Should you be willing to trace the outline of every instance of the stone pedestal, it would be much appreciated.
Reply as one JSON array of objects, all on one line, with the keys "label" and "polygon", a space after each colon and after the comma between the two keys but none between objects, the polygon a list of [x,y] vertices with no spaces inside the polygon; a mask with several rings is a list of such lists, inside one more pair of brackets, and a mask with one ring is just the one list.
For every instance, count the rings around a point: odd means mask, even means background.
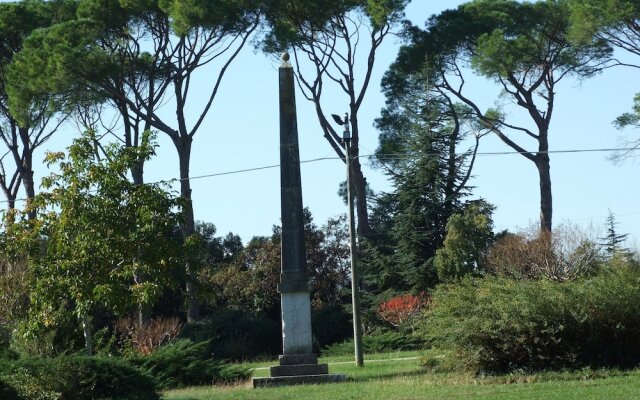
[{"label": "stone pedestal", "polygon": [[271,367],[270,370],[271,377],[259,378],[253,378],[253,388],[282,386],[286,385],[305,384],[334,383],[341,382],[346,379],[346,375],[342,374],[328,374],[328,364],[318,364],[316,354],[297,354],[288,356],[284,355],[280,356],[280,365]]}]

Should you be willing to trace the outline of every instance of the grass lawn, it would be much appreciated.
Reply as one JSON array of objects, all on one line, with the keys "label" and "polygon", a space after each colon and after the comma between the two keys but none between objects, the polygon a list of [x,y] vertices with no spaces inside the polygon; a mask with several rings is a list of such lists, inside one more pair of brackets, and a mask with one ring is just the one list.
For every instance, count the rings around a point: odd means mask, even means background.
[{"label": "grass lawn", "polygon": [[[462,373],[431,373],[420,366],[417,359],[405,359],[417,356],[417,353],[389,353],[365,357],[365,367],[359,368],[341,358],[321,359],[320,362],[330,362],[330,373],[347,373],[347,383],[319,385],[305,385],[275,388],[253,389],[251,383],[225,387],[200,387],[166,392],[163,399],[168,400],[249,399],[302,399],[306,400],[325,399],[472,399],[607,399],[640,399],[640,371],[622,372],[609,371],[601,372],[586,371],[547,373],[532,375],[512,375],[480,378]],[[254,364],[254,377],[269,376],[267,367],[275,362]]]}]

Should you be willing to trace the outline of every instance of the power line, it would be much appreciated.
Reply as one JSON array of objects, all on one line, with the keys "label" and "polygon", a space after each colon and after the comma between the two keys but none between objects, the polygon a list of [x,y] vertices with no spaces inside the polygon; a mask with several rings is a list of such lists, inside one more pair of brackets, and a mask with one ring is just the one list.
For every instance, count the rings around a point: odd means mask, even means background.
[{"label": "power line", "polygon": [[[531,152],[525,151],[521,152],[515,151],[487,152],[481,152],[475,153],[479,156],[496,156],[520,154],[558,154],[607,152],[626,151],[637,150],[636,148],[598,148],[594,149],[579,149],[557,150],[551,150],[543,152]],[[200,175],[187,178],[176,178],[146,183],[143,185],[150,185],[167,184],[179,182],[186,180],[195,180],[223,176],[239,174],[271,169],[280,168],[280,164],[274,164],[262,166]],[[386,161],[393,160],[405,160],[415,158],[415,155],[401,154],[368,154],[364,155],[359,155],[358,158],[370,158],[375,157],[378,159]],[[342,160],[342,157],[322,157],[300,161],[300,164],[306,164],[330,160]],[[22,202],[27,201],[26,197],[13,200],[16,202]],[[433,152],[431,153],[422,153],[425,155],[438,155],[442,153]],[[11,202],[7,200],[0,200],[0,204],[5,204]],[[469,153],[455,153],[456,156],[461,156]]]},{"label": "power line", "polygon": [[[626,151],[633,150],[636,148],[601,148],[597,149],[581,149],[559,150],[552,150],[544,152],[523,152],[513,151],[491,152],[478,152],[477,155],[488,156],[523,154],[551,154],[574,153],[605,152]],[[175,178],[168,180],[158,181],[150,184],[170,183],[182,181],[187,179],[192,180],[252,172],[269,169],[280,168],[280,164],[274,164],[265,166],[215,173],[207,174],[186,178]],[[401,154],[381,154],[376,156],[375,154],[367,154],[365,155],[359,155],[358,158],[370,158],[374,157],[385,160],[401,160],[415,158],[413,155]],[[329,160],[342,160],[342,158],[337,156],[331,157],[326,156],[322,157],[300,161],[300,164],[305,164]],[[426,155],[439,155],[440,153],[434,152],[432,153],[423,153]],[[457,157],[468,153],[455,153]]]},{"label": "power line", "polygon": [[[633,147],[635,148],[607,148],[585,149],[552,150],[544,151],[513,151],[477,152],[476,155],[483,156],[519,155],[528,154],[532,155],[539,154],[557,154],[580,153],[607,152],[627,151],[638,150],[640,149]],[[406,154],[379,154],[376,158],[386,160],[398,160],[414,158],[414,156]],[[437,155],[442,154],[437,152],[427,152],[423,155]],[[461,156],[471,154],[468,152],[463,153],[455,153],[456,156]],[[374,156],[372,153],[371,155],[361,156],[359,157],[370,157]]]}]

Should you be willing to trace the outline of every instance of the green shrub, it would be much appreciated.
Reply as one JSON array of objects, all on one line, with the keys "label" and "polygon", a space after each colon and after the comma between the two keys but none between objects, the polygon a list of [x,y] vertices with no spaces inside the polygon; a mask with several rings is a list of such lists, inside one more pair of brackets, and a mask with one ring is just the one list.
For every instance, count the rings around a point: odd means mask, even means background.
[{"label": "green shrub", "polygon": [[224,311],[211,316],[199,322],[187,324],[182,328],[181,337],[196,342],[209,341],[209,347],[205,350],[219,359],[228,359],[238,361],[259,358],[263,356],[273,356],[281,353],[281,331],[280,322],[261,315],[238,311]]},{"label": "green shrub", "polygon": [[11,334],[9,326],[4,324],[0,324],[0,359],[14,359],[18,358],[17,353],[10,348],[11,338]]},{"label": "green shrub", "polygon": [[156,400],[160,398],[151,378],[130,365],[123,360],[92,357],[60,357],[48,359],[38,358],[30,358],[13,361],[4,361],[0,366],[0,376],[14,387],[20,395],[30,400]]},{"label": "green shrub", "polygon": [[[391,331],[369,336],[363,336],[363,349],[366,354],[371,354],[395,351],[406,351],[424,348],[425,342],[418,336]],[[322,349],[321,354],[324,356],[336,356],[353,354],[354,348],[353,339],[328,346]]]},{"label": "green shrub", "polygon": [[77,317],[62,306],[59,309],[52,312],[52,319],[56,323],[46,327],[40,324],[30,324],[26,319],[18,321],[13,324],[14,329],[11,336],[10,348],[21,357],[39,357],[50,358],[75,352],[84,348],[84,339],[81,332]]},{"label": "green shrub", "polygon": [[587,366],[600,367],[628,367],[640,364],[640,305],[640,271],[620,269],[585,279],[562,283],[545,280],[525,281],[491,277],[474,280],[468,278],[455,285],[440,286],[434,293],[432,306],[423,319],[420,332],[434,347],[452,350],[463,367],[490,372],[499,372]]},{"label": "green shrub", "polygon": [[205,350],[209,347],[207,342],[194,343],[189,340],[183,339],[161,348],[149,355],[130,358],[129,361],[153,377],[154,381],[161,390],[170,389],[188,386],[230,382],[248,379],[250,375],[250,369],[241,367],[226,365],[223,361],[214,360]]}]

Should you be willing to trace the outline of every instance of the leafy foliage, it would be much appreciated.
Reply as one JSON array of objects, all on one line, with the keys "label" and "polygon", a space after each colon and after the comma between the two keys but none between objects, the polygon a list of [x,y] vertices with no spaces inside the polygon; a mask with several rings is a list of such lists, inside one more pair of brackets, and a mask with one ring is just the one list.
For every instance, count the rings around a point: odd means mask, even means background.
[{"label": "leafy foliage", "polygon": [[[379,284],[377,290],[393,289],[398,291],[419,290],[434,286],[439,280],[433,263],[436,252],[443,245],[447,221],[454,214],[462,211],[463,199],[471,192],[468,185],[478,144],[477,134],[475,148],[461,150],[462,144],[474,128],[469,121],[469,111],[464,107],[456,104],[434,85],[434,71],[427,66],[418,73],[408,76],[403,82],[402,91],[386,90],[387,104],[376,124],[380,131],[380,145],[376,152],[376,162],[389,176],[395,187],[395,192],[381,196],[378,209],[372,213],[375,235],[383,235],[380,241],[373,235],[369,242],[379,254],[365,254],[364,260],[368,268],[368,275],[379,281],[377,276],[387,278],[388,282]],[[390,213],[384,225],[378,226],[377,215],[380,211]],[[386,257],[379,255],[390,254]]]},{"label": "leafy foliage", "polygon": [[440,281],[448,281],[469,274],[481,272],[483,262],[489,246],[493,238],[493,222],[491,216],[494,207],[484,201],[468,202],[461,214],[454,214],[447,223],[444,247],[436,251],[434,263]]},{"label": "leafy foliage", "polygon": [[378,308],[378,314],[381,319],[388,322],[394,326],[399,327],[403,326],[407,324],[413,326],[413,322],[424,306],[428,304],[430,298],[424,293],[416,295],[408,293],[409,294],[399,295],[381,303]]},{"label": "leafy foliage", "polygon": [[622,234],[618,233],[617,226],[617,222],[615,216],[610,210],[606,222],[607,235],[602,239],[605,253],[609,256],[613,256],[617,253],[623,253],[627,251],[623,248],[621,248],[621,244],[628,238],[628,234]]},{"label": "leafy foliage", "polygon": [[[568,40],[570,25],[567,1],[526,2],[494,0],[475,0],[430,18],[424,31],[413,26],[406,29],[412,43],[401,49],[398,58],[386,75],[383,84],[387,93],[401,92],[407,85],[407,77],[421,72],[425,62],[435,71],[434,87],[466,105],[477,126],[494,134],[508,146],[533,163],[538,171],[540,182],[541,207],[540,220],[542,230],[551,230],[553,209],[548,149],[550,126],[558,83],[567,77],[587,78],[597,73],[611,60],[611,47],[602,40],[579,45]],[[511,120],[509,111],[500,108],[480,109],[480,99],[472,98],[465,84],[469,74],[468,66],[477,74],[497,83],[504,96],[532,118],[528,121]],[[536,151],[527,151],[524,144],[532,138],[536,141]]]},{"label": "leafy foliage", "polygon": [[6,383],[1,379],[0,380],[0,396],[5,400],[23,400],[23,397],[19,396],[17,391],[11,386]]},{"label": "leafy foliage", "polygon": [[314,351],[318,351],[325,347],[345,340],[353,336],[353,324],[352,311],[350,304],[346,305],[338,305],[326,306],[319,309],[312,309],[311,315],[312,321],[312,331]]},{"label": "leafy foliage", "polygon": [[[38,248],[33,251],[31,271],[33,275],[31,322],[35,325],[50,326],[55,324],[55,312],[61,304],[72,307],[76,317],[89,317],[98,307],[119,316],[137,304],[152,304],[169,282],[168,267],[180,257],[174,243],[168,235],[180,220],[179,202],[158,185],[134,185],[125,177],[131,165],[141,159],[148,159],[153,153],[153,146],[148,140],[138,149],[125,149],[114,146],[106,147],[102,156],[98,153],[94,136],[90,133],[76,140],[69,150],[69,159],[59,153],[48,154],[48,162],[60,166],[60,173],[54,173],[42,182],[47,192],[42,194],[33,202],[38,208],[38,218],[32,222],[30,241],[47,238],[42,251]],[[136,282],[133,278],[140,273],[149,279]]]},{"label": "leafy foliage", "polygon": [[35,99],[30,96],[17,109],[11,106],[9,96],[12,91],[15,95],[13,82],[16,78],[12,72],[12,67],[19,57],[26,40],[33,32],[72,17],[75,9],[75,2],[63,0],[50,1],[36,0],[32,1],[0,2],[0,36],[2,40],[0,51],[0,141],[6,149],[6,153],[0,160],[0,187],[7,200],[8,209],[14,208],[20,190],[23,190],[29,202],[35,195],[37,185],[34,181],[33,159],[35,153],[59,128],[66,115],[62,114],[55,115],[55,110],[49,109],[48,96],[43,96]]},{"label": "leafy foliage", "polygon": [[[269,237],[255,237],[226,265],[221,266],[218,271],[204,270],[201,278],[210,285],[209,292],[214,307],[224,307],[237,310],[245,310],[256,313],[265,313],[276,318],[279,314],[280,296],[276,291],[280,276],[280,227],[274,227],[273,235]],[[322,227],[315,225],[309,210],[304,210],[305,247],[308,272],[312,287],[311,295],[314,309],[339,304],[350,285],[349,276],[349,248],[345,217],[333,218],[328,220],[326,225]]]},{"label": "leafy foliage", "polygon": [[29,294],[30,280],[27,271],[27,261],[24,256],[11,257],[11,245],[5,242],[14,240],[11,234],[5,234],[0,236],[0,248],[3,254],[0,260],[0,331],[3,326],[9,326],[14,322],[27,316],[29,308]]},{"label": "leafy foliage", "polygon": [[460,364],[470,369],[491,372],[504,372],[522,369],[529,370],[586,366],[632,367],[640,363],[640,347],[634,338],[640,333],[638,293],[638,270],[626,268],[617,268],[587,279],[559,283],[547,280],[521,281],[502,278],[464,279],[458,284],[441,286],[433,294],[432,308],[424,315],[422,332],[432,345],[453,351]]}]

